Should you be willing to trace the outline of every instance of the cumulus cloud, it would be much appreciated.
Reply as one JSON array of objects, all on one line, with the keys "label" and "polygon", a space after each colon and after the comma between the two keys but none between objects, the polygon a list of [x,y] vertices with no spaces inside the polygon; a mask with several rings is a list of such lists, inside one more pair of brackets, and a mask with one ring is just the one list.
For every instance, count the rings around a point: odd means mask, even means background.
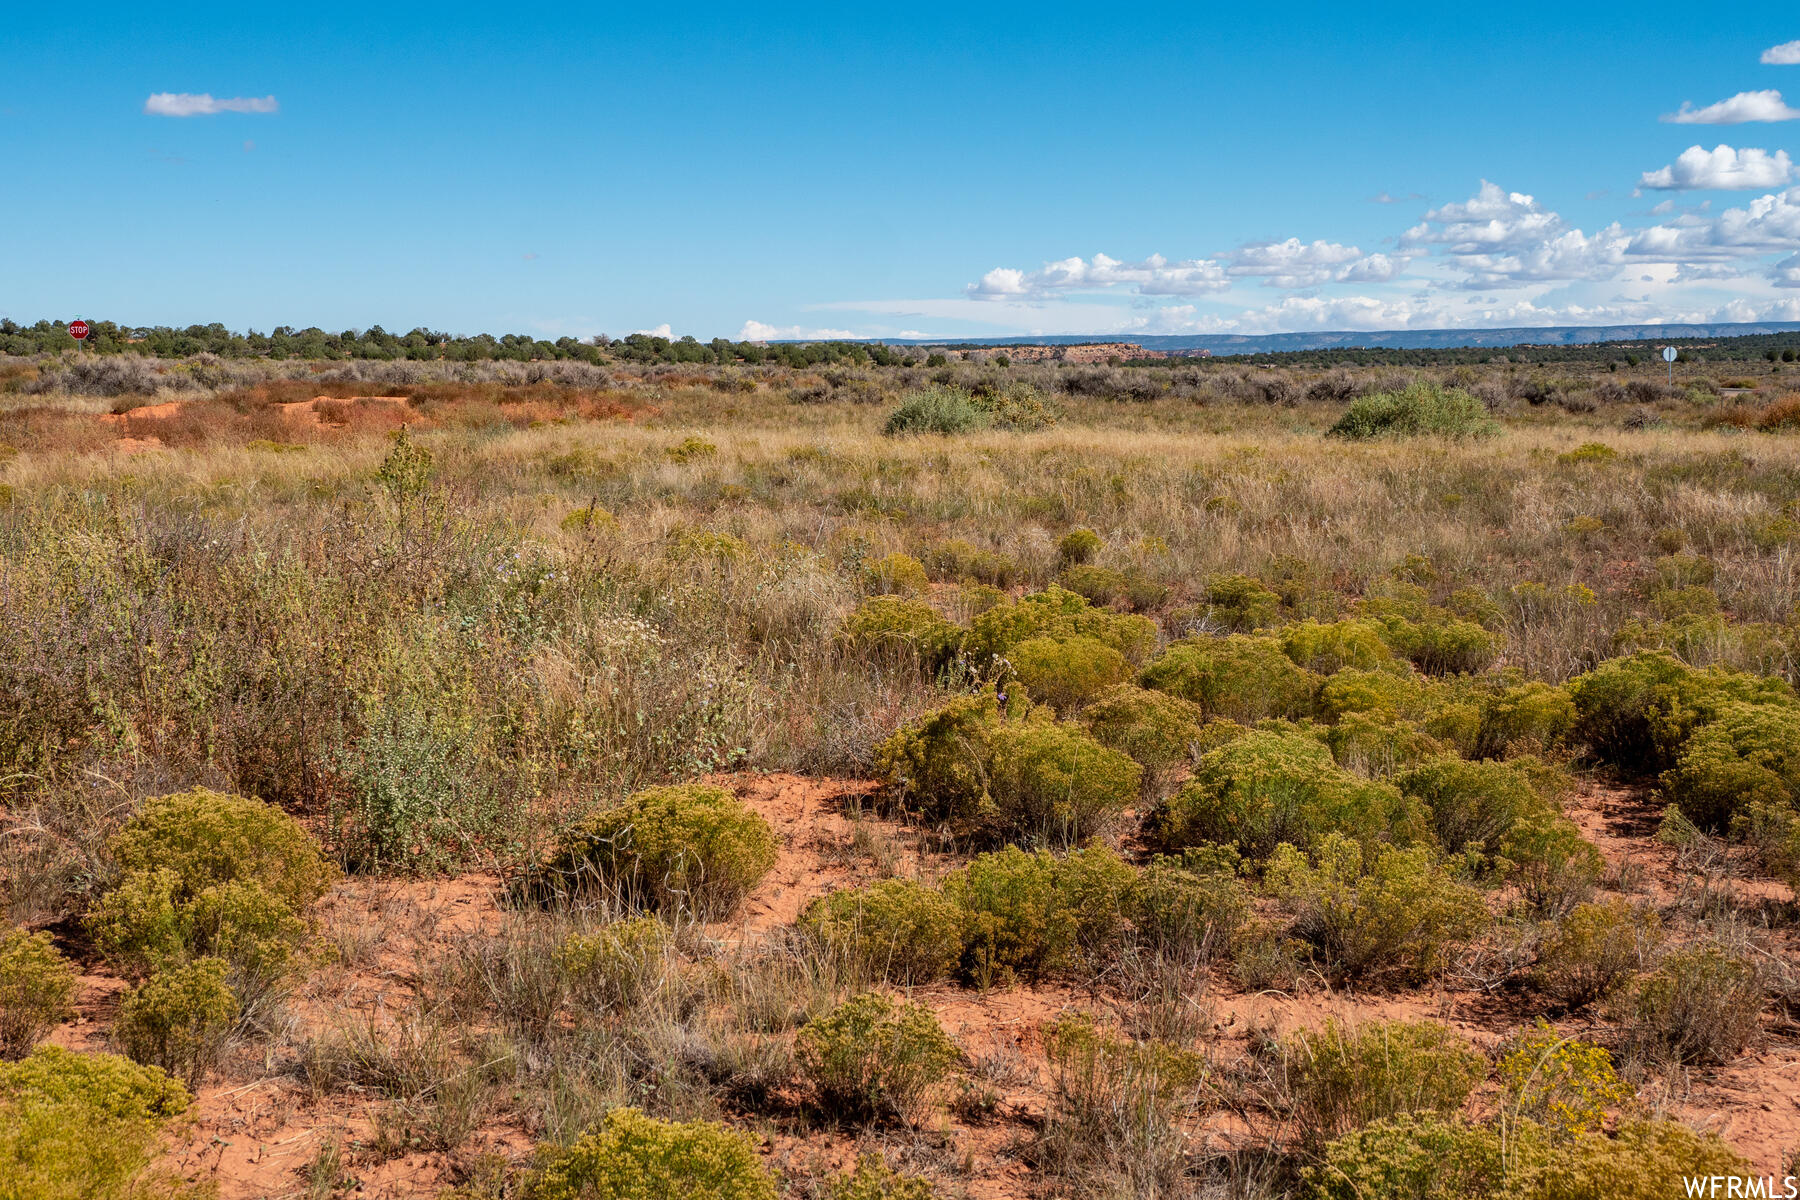
[{"label": "cumulus cloud", "polygon": [[150,95],[145,102],[143,109],[144,114],[171,117],[190,117],[227,113],[265,114],[278,112],[278,104],[275,96],[216,98],[209,94],[177,93],[164,92]]},{"label": "cumulus cloud", "polygon": [[750,319],[746,321],[740,331],[736,340],[741,341],[761,342],[783,340],[793,341],[836,340],[853,340],[860,336],[850,331],[838,329],[810,329],[798,325],[781,327]]},{"label": "cumulus cloud", "polygon": [[1800,250],[1800,187],[1761,196],[1742,207],[1726,209],[1715,217],[1691,216],[1639,231],[1631,237],[1630,252],[1635,255],[1675,262],[1746,257],[1775,252]]},{"label": "cumulus cloud", "polygon": [[1157,254],[1138,262],[1126,262],[1099,253],[1088,259],[1074,257],[1044,264],[1040,270],[1028,272],[1014,268],[994,268],[964,290],[976,299],[1006,299],[1043,298],[1061,293],[1098,291],[1124,287],[1144,295],[1189,295],[1226,290],[1231,284],[1222,265],[1212,260],[1189,260],[1172,263]]},{"label": "cumulus cloud", "polygon": [[1696,144],[1680,154],[1673,164],[1642,174],[1639,187],[1656,190],[1730,190],[1778,187],[1787,183],[1792,175],[1792,164],[1787,152],[1778,150],[1773,154],[1758,148],[1735,149],[1721,143],[1710,152]]},{"label": "cumulus cloud", "polygon": [[1778,122],[1800,118],[1800,111],[1789,107],[1784,101],[1780,91],[1771,89],[1740,93],[1730,98],[1699,109],[1693,108],[1690,102],[1684,102],[1679,112],[1663,115],[1663,122],[1683,124],[1738,124],[1752,122]]},{"label": "cumulus cloud", "polygon": [[640,329],[632,331],[632,335],[643,335],[668,339],[673,337],[671,325],[666,322],[658,326],[647,329]]},{"label": "cumulus cloud", "polygon": [[1363,257],[1358,247],[1318,240],[1309,244],[1291,237],[1281,241],[1254,243],[1241,247],[1229,257],[1228,275],[1235,277],[1261,277],[1267,286],[1286,288],[1307,288],[1333,281],[1340,272]]},{"label": "cumulus cloud", "polygon": [[1760,60],[1764,65],[1800,65],[1800,39],[1769,48],[1762,53]]},{"label": "cumulus cloud", "polygon": [[1475,197],[1429,211],[1422,222],[1402,234],[1400,245],[1403,250],[1439,246],[1454,267],[1465,275],[1460,288],[1482,290],[1558,280],[1605,279],[1615,274],[1623,261],[1630,238],[1616,223],[1591,235],[1567,225],[1557,212],[1546,209],[1529,194],[1507,191],[1485,179]]}]

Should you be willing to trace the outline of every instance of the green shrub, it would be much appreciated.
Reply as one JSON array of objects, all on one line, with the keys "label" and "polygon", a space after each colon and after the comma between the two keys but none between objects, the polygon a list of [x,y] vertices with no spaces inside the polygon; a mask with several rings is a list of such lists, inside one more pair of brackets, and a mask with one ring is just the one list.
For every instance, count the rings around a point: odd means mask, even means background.
[{"label": "green shrub", "polygon": [[1225,576],[1217,576],[1207,581],[1205,595],[1208,605],[1208,616],[1211,621],[1230,631],[1245,633],[1274,625],[1278,621],[1281,607],[1280,597],[1262,584],[1260,580],[1240,574]]},{"label": "green shrub", "polygon": [[1759,1015],[1765,1000],[1764,976],[1753,959],[1715,944],[1696,944],[1670,952],[1653,973],[1638,978],[1620,1003],[1628,1045],[1638,1054],[1652,1060],[1699,1064],[1724,1064],[1743,1051],[1759,1031]]},{"label": "green shrub", "polygon": [[1346,620],[1329,623],[1309,619],[1304,622],[1283,627],[1277,635],[1282,651],[1297,665],[1309,671],[1328,676],[1345,669],[1372,670],[1391,660],[1392,654],[1377,624],[1362,620]]},{"label": "green shrub", "polygon": [[1552,1154],[1513,1190],[1528,1200],[1608,1200],[1621,1196],[1655,1200],[1686,1200],[1691,1194],[1685,1181],[1720,1176],[1746,1178],[1751,1165],[1713,1133],[1703,1134],[1668,1120],[1627,1120],[1611,1138],[1596,1133],[1584,1134]]},{"label": "green shrub", "polygon": [[1501,427],[1489,417],[1481,401],[1467,392],[1420,380],[1397,392],[1373,393],[1355,398],[1339,419],[1327,432],[1327,436],[1358,440],[1383,437],[1439,436],[1452,438],[1485,437],[1498,433]]},{"label": "green shrub", "polygon": [[750,1137],[713,1121],[672,1122],[649,1118],[633,1107],[608,1111],[601,1126],[547,1157],[530,1185],[530,1200],[657,1200],[678,1196],[686,1200],[777,1200],[778,1192]]},{"label": "green shrub", "polygon": [[272,806],[258,801],[199,789],[149,800],[109,843],[112,855],[123,872],[169,869],[180,879],[183,902],[214,885],[238,882],[259,885],[293,912],[304,912],[331,884],[334,873],[311,837],[294,819]]},{"label": "green shrub", "polygon": [[891,1168],[879,1154],[862,1154],[853,1169],[835,1176],[824,1185],[825,1200],[935,1200],[937,1193],[932,1184],[924,1178],[900,1173]]},{"label": "green shrub", "polygon": [[1075,636],[1060,640],[1043,637],[1029,639],[1014,646],[1007,657],[1014,674],[1030,696],[1048,703],[1060,713],[1068,714],[1105,690],[1131,677],[1132,669],[1124,656],[1110,646],[1088,637]]},{"label": "green shrub", "polygon": [[1067,532],[1058,542],[1058,553],[1061,564],[1065,566],[1090,563],[1103,547],[1102,539],[1092,529],[1078,528]]},{"label": "green shrub", "polygon": [[1019,572],[1019,566],[1012,558],[996,550],[980,548],[965,540],[951,539],[933,546],[925,555],[924,561],[929,571],[936,577],[953,581],[972,580],[985,585],[1002,588],[1010,586]]},{"label": "green shrub", "polygon": [[1703,1135],[1670,1121],[1623,1121],[1615,1137],[1591,1132],[1564,1139],[1528,1119],[1509,1124],[1504,1139],[1496,1126],[1472,1124],[1457,1116],[1408,1116],[1375,1122],[1329,1143],[1322,1162],[1305,1170],[1305,1200],[1589,1200],[1628,1196],[1654,1200],[1688,1200],[1688,1180],[1719,1176],[1745,1179],[1751,1166],[1713,1134]]},{"label": "green shrub", "polygon": [[114,887],[100,897],[86,919],[98,947],[137,976],[197,958],[223,959],[240,1000],[253,1005],[284,976],[311,927],[304,913],[330,884],[335,872],[300,825],[275,807],[252,800],[202,790],[153,799],[111,839],[110,847],[123,872]]},{"label": "green shrub", "polygon": [[961,954],[961,912],[940,890],[909,880],[889,879],[864,887],[833,892],[814,901],[803,916],[801,925],[869,975],[902,984],[923,985],[944,977],[956,966]]},{"label": "green shrub", "polygon": [[676,445],[666,448],[664,452],[665,457],[676,462],[686,462],[701,458],[715,457],[719,451],[717,445],[694,435],[689,435]]},{"label": "green shrub", "polygon": [[1733,702],[1794,707],[1797,701],[1792,689],[1779,679],[1747,675],[1718,668],[1696,671],[1666,652],[1652,651],[1606,662],[1566,684],[1576,710],[1575,733],[1599,758],[1628,771],[1650,774],[1663,772],[1674,766],[1690,734]]},{"label": "green shrub", "polygon": [[1511,864],[1510,876],[1519,886],[1524,897],[1539,913],[1561,914],[1587,898],[1605,870],[1600,852],[1567,817],[1545,805],[1521,815],[1501,840],[1500,855]]},{"label": "green shrub", "polygon": [[1204,716],[1199,706],[1175,696],[1122,683],[1100,693],[1083,708],[1079,719],[1099,744],[1127,755],[1143,767],[1147,777],[1158,776],[1187,761],[1190,750],[1199,740]]},{"label": "green shrub", "polygon": [[1075,946],[1092,962],[1110,962],[1117,946],[1124,935],[1128,921],[1138,910],[1138,872],[1104,844],[1098,842],[1067,854],[1056,865],[1056,886],[1062,908],[1073,917]]},{"label": "green shrub", "polygon": [[1477,735],[1468,749],[1472,757],[1486,758],[1505,757],[1524,752],[1543,753],[1559,748],[1573,731],[1576,719],[1575,705],[1566,690],[1536,680],[1506,687],[1486,698],[1481,707]]},{"label": "green shrub", "polygon": [[829,1109],[863,1119],[906,1117],[915,1112],[941,1077],[958,1059],[959,1053],[929,1009],[870,991],[851,998],[801,1027],[796,1037],[796,1061]]},{"label": "green shrub", "polygon": [[[495,780],[481,770],[464,731],[448,727],[424,697],[394,697],[373,700],[359,733],[329,760],[337,781],[327,805],[333,843],[347,864],[358,871],[450,872],[467,866],[506,834],[518,810],[506,808]],[[691,534],[679,546],[693,550],[700,538],[718,535]]]},{"label": "green shrub", "polygon": [[1544,805],[1526,773],[1506,764],[1488,761],[1468,761],[1452,757],[1435,759],[1399,773],[1393,781],[1403,794],[1417,799],[1427,811],[1433,832],[1444,849],[1455,854],[1472,847],[1489,858],[1498,853],[1501,841],[1523,814],[1540,810]]},{"label": "green shrub", "polygon": [[0,1059],[12,1060],[24,1056],[57,1025],[73,1017],[73,1001],[78,989],[75,968],[57,950],[48,933],[27,934],[23,929],[10,928],[0,933]]},{"label": "green shrub", "polygon": [[1513,1200],[1515,1194],[1508,1190],[1504,1143],[1496,1128],[1471,1123],[1461,1115],[1409,1114],[1375,1121],[1332,1140],[1324,1149],[1322,1161],[1305,1169],[1302,1194],[1305,1200]]},{"label": "green shrub", "polygon": [[1762,869],[1788,882],[1791,888],[1800,894],[1800,812],[1789,806],[1750,800],[1733,817],[1730,833],[1733,838],[1746,844]]},{"label": "green shrub", "polygon": [[1308,849],[1329,831],[1340,830],[1368,843],[1389,838],[1404,842],[1423,836],[1424,826],[1418,806],[1391,785],[1354,776],[1337,765],[1326,747],[1303,731],[1269,729],[1247,733],[1202,756],[1187,783],[1152,814],[1151,829],[1158,846],[1171,852],[1210,842],[1232,845],[1250,858],[1263,859],[1283,841]]},{"label": "green shrub", "polygon": [[865,562],[862,567],[863,576],[870,591],[879,594],[917,594],[928,590],[930,581],[924,565],[917,559],[902,552],[894,552]]},{"label": "green shrub", "polygon": [[1053,585],[1042,592],[1027,595],[1015,601],[1002,602],[973,619],[965,647],[973,664],[982,669],[996,656],[1005,657],[1015,645],[1032,638],[1045,637],[1060,640],[1078,636],[1090,638],[1113,648],[1134,664],[1143,662],[1157,642],[1157,626],[1148,618],[1096,608],[1078,594]]},{"label": "green shrub", "polygon": [[110,1054],[85,1054],[43,1045],[17,1063],[0,1063],[0,1194],[11,1200],[133,1200],[144,1197],[209,1194],[151,1166],[164,1150],[161,1131],[190,1107],[187,1089],[164,1073]]},{"label": "green shrub", "polygon": [[945,879],[942,890],[962,915],[962,968],[965,976],[982,988],[1009,984],[1015,976],[1038,979],[1067,965],[1075,948],[1078,917],[1065,903],[1056,860],[1045,851],[1029,853],[1012,846],[997,852],[980,855]]},{"label": "green shrub", "polygon": [[575,1002],[585,1009],[601,1010],[632,1005],[651,992],[664,971],[673,950],[673,935],[658,917],[640,916],[611,923],[590,934],[571,933],[556,947],[554,968]]},{"label": "green shrub", "polygon": [[991,735],[992,757],[988,768],[990,813],[984,814],[993,836],[1075,844],[1100,831],[1137,797],[1143,769],[1126,756],[1102,746],[1077,725],[1056,722],[1036,712],[1030,719],[1000,724]]},{"label": "green shrub", "polygon": [[1293,663],[1283,652],[1274,638],[1233,635],[1223,638],[1192,638],[1173,643],[1141,672],[1140,685],[1176,695],[1198,704],[1206,715],[1248,723],[1268,717],[1298,717],[1309,711],[1317,678]]},{"label": "green shrub", "polygon": [[1489,1070],[1486,1058],[1465,1040],[1437,1022],[1380,1021],[1354,1028],[1330,1019],[1321,1030],[1296,1032],[1282,1042],[1281,1053],[1299,1111],[1305,1115],[1305,1129],[1324,1140],[1368,1123],[1409,1113],[1458,1112]]},{"label": "green shrub", "polygon": [[1800,709],[1785,706],[1732,703],[1721,705],[1713,719],[1695,731],[1685,743],[1675,766],[1663,774],[1662,783],[1669,797],[1697,827],[1714,833],[1726,831],[1744,805],[1759,804],[1792,810],[1800,800]]},{"label": "green shrub", "polygon": [[203,959],[162,970],[124,996],[112,1034],[134,1061],[157,1066],[192,1085],[197,1084],[218,1061],[239,1012],[239,1005],[226,980],[226,964],[219,959]]},{"label": "green shrub", "polygon": [[901,802],[915,805],[928,817],[964,824],[977,820],[988,795],[988,766],[992,757],[992,737],[1002,722],[997,694],[992,688],[976,694],[954,697],[942,706],[896,731],[874,749],[874,769],[890,792]]},{"label": "green shrub", "polygon": [[1431,684],[1408,670],[1361,669],[1346,667],[1329,676],[1319,686],[1316,707],[1317,717],[1328,722],[1336,722],[1351,714],[1370,714],[1392,718],[1423,719],[1432,706]]},{"label": "green shrub", "polygon": [[1270,859],[1265,876],[1265,889],[1294,917],[1293,934],[1316,947],[1331,970],[1353,979],[1390,971],[1417,982],[1444,968],[1449,951],[1476,936],[1490,921],[1480,891],[1453,880],[1428,846],[1406,850],[1388,847],[1369,857],[1355,841],[1336,832],[1324,836],[1312,862],[1296,848],[1282,844]]},{"label": "green shrub", "polygon": [[1128,912],[1140,943],[1185,960],[1207,961],[1221,948],[1229,947],[1250,913],[1249,894],[1227,861],[1216,855],[1209,861],[1196,854],[1179,858],[1158,855],[1138,875],[1128,897]]},{"label": "green shrub", "polygon": [[926,669],[936,671],[956,656],[965,632],[923,601],[894,596],[877,596],[864,601],[846,619],[841,635],[845,644],[859,654],[915,660]]},{"label": "green shrub", "polygon": [[1477,624],[1442,614],[1415,621],[1391,616],[1381,621],[1383,637],[1395,653],[1410,660],[1422,671],[1430,675],[1468,674],[1482,671],[1492,664],[1501,646],[1501,637]]},{"label": "green shrub", "polygon": [[1535,977],[1540,988],[1569,1007],[1578,1008],[1605,997],[1643,968],[1662,940],[1662,922],[1653,908],[1633,906],[1616,896],[1605,903],[1582,903],[1566,914],[1540,947]]},{"label": "green shrub", "polygon": [[1078,726],[1055,722],[1047,709],[1037,709],[1021,720],[1003,721],[992,689],[976,695],[960,697],[893,734],[875,749],[876,770],[896,797],[917,805],[924,816],[949,823],[961,833],[991,840],[1023,837],[1074,842],[1087,837],[1134,799],[1142,769],[1126,756],[1103,747]]},{"label": "green shrub", "polygon": [[889,413],[884,425],[884,433],[890,436],[910,434],[931,434],[950,435],[970,433],[991,426],[994,420],[993,413],[976,402],[966,390],[942,386],[934,386],[907,394],[898,406]]},{"label": "green shrub", "polygon": [[653,788],[634,794],[618,806],[598,812],[567,831],[543,873],[551,883],[572,891],[609,890],[627,901],[658,910],[688,912],[705,921],[727,917],[775,864],[778,844],[769,823],[723,788],[702,783]]}]

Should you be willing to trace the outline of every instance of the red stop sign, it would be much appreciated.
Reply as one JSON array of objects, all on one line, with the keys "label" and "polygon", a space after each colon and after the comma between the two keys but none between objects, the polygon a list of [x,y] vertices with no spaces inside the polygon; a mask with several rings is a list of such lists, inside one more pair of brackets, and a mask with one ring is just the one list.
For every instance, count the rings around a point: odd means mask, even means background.
[{"label": "red stop sign", "polygon": [[69,324],[68,329],[69,334],[76,340],[82,340],[88,337],[90,329],[86,322],[78,319]]}]

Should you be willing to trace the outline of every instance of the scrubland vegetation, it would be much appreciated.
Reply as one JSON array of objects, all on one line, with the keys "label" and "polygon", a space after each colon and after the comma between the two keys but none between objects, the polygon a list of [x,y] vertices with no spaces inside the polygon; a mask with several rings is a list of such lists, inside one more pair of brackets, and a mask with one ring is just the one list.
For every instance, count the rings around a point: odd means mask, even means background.
[{"label": "scrubland vegetation", "polygon": [[23,1197],[453,1195],[466,1198],[1395,1197],[1514,1200],[1683,1195],[1682,1175],[1781,1173],[1800,1148],[1795,887],[1800,878],[1800,402],[1779,361],[1738,389],[1684,364],[1678,387],[1628,368],[1251,366],[1013,367],[982,359],[656,364],[585,350],[581,362],[0,358],[0,1195]]}]

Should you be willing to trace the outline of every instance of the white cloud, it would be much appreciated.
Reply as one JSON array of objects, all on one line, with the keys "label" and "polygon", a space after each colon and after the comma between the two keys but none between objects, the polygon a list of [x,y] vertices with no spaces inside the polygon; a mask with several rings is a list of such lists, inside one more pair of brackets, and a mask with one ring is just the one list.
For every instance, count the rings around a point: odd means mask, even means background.
[{"label": "white cloud", "polygon": [[1285,240],[1244,245],[1228,257],[1227,273],[1234,277],[1260,277],[1266,286],[1293,289],[1314,287],[1339,279],[1363,259],[1362,252],[1357,247],[1319,240],[1307,244],[1291,236]]},{"label": "white cloud", "polygon": [[175,93],[164,92],[150,95],[143,106],[144,114],[171,117],[188,117],[219,114],[227,112],[257,114],[277,113],[279,107],[275,96],[216,98],[209,94]]},{"label": "white cloud", "polygon": [[1785,192],[1766,194],[1739,208],[1727,209],[1711,219],[1694,215],[1642,230],[1631,237],[1630,254],[1673,262],[1741,258],[1780,251],[1800,250],[1800,188],[1790,188]]},{"label": "white cloud", "polygon": [[1672,165],[1642,174],[1639,187],[1657,190],[1725,190],[1771,188],[1785,185],[1792,177],[1792,164],[1787,152],[1778,150],[1773,154],[1758,148],[1735,149],[1721,143],[1710,152],[1696,144],[1680,154]]},{"label": "white cloud", "polygon": [[1760,58],[1761,63],[1769,65],[1800,65],[1800,39],[1772,47],[1764,51]]},{"label": "white cloud", "polygon": [[631,335],[643,335],[668,339],[673,339],[671,325],[666,322],[653,328],[633,330]]},{"label": "white cloud", "polygon": [[860,336],[851,331],[838,329],[811,329],[798,326],[779,327],[751,319],[745,322],[736,340],[758,342],[779,340],[786,341],[856,340]]},{"label": "white cloud", "polygon": [[1693,108],[1690,102],[1684,102],[1679,112],[1662,116],[1664,122],[1684,124],[1737,124],[1751,122],[1778,122],[1800,118],[1800,111],[1789,107],[1778,90],[1771,89],[1740,93],[1726,100],[1698,109]]},{"label": "white cloud", "polygon": [[1013,268],[994,268],[964,290],[972,298],[993,300],[998,299],[1044,298],[1061,293],[1102,291],[1124,286],[1142,295],[1191,295],[1225,290],[1231,285],[1224,269],[1216,260],[1189,260],[1172,263],[1158,254],[1136,263],[1120,261],[1098,253],[1089,261],[1078,256],[1044,264],[1040,270],[1028,272]]},{"label": "white cloud", "polygon": [[1800,288],[1800,253],[1777,263],[1771,270],[1771,278],[1776,287],[1791,288]]},{"label": "white cloud", "polygon": [[1557,280],[1606,279],[1617,273],[1630,239],[1617,223],[1592,235],[1568,226],[1558,214],[1543,207],[1529,194],[1507,191],[1484,179],[1477,194],[1465,202],[1448,204],[1427,213],[1423,221],[1400,237],[1401,248],[1442,246],[1453,267],[1465,274],[1460,288],[1482,290]]}]

